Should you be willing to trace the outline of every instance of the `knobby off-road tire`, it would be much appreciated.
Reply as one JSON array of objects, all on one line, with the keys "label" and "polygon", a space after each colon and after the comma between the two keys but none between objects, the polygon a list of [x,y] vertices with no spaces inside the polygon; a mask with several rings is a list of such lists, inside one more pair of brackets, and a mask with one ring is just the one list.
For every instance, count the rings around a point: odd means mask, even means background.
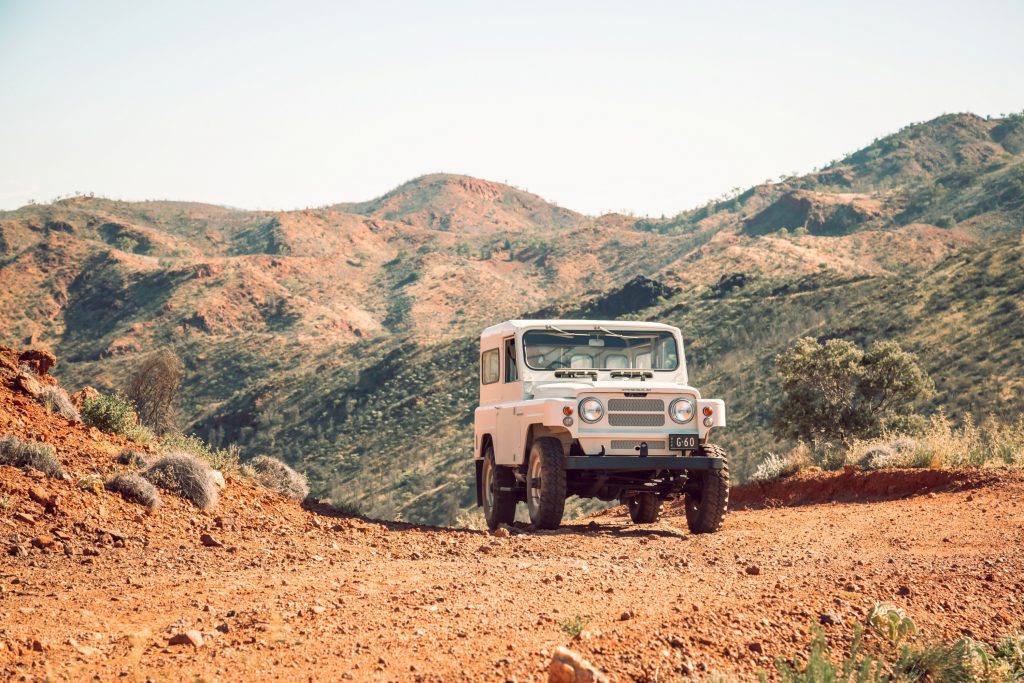
[{"label": "knobby off-road tire", "polygon": [[687,493],[685,497],[685,511],[689,530],[693,533],[713,533],[721,528],[728,508],[729,484],[728,462],[725,451],[717,445],[708,444],[703,447],[703,455],[711,457],[718,457],[726,459],[723,469],[694,472],[690,476],[698,485],[695,491]]},{"label": "knobby off-road tire", "polygon": [[535,441],[531,449],[527,472],[527,503],[531,521],[537,529],[555,529],[559,527],[563,515],[566,496],[566,479],[563,449],[560,441],[550,437],[542,437]]},{"label": "knobby off-road tire", "polygon": [[640,493],[630,499],[628,505],[630,517],[633,522],[639,524],[650,524],[658,521],[662,510],[662,501],[656,494],[650,493]]},{"label": "knobby off-road tire", "polygon": [[482,470],[481,483],[484,515],[488,528],[493,531],[503,524],[511,524],[514,520],[517,501],[514,489],[515,483],[514,473],[510,468],[496,466],[492,447],[489,446],[485,452]]}]

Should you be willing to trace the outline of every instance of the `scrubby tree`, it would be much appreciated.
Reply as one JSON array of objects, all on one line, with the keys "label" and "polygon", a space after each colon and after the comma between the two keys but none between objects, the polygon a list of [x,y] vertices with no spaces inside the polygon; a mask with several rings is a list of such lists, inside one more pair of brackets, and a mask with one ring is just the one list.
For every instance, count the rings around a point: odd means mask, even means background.
[{"label": "scrubby tree", "polygon": [[905,351],[895,341],[876,342],[865,351],[848,340],[830,339],[823,344],[812,338],[801,338],[792,348],[777,357],[777,367],[784,395],[775,416],[773,428],[776,436],[810,442],[821,441],[845,441],[876,436],[882,431],[913,431],[924,419],[915,411],[920,402],[934,392],[933,382],[920,366],[915,355]]},{"label": "scrubby tree", "polygon": [[183,364],[174,352],[165,348],[150,354],[141,364],[129,383],[126,395],[134,404],[140,421],[159,435],[173,431],[177,428],[176,415],[176,406],[183,375]]}]

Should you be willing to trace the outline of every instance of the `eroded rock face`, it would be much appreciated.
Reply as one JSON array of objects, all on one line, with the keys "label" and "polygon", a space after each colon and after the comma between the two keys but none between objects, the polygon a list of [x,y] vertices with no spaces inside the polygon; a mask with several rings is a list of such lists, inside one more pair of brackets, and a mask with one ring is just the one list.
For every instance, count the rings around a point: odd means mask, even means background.
[{"label": "eroded rock face", "polygon": [[77,408],[82,409],[84,402],[88,399],[93,398],[99,395],[99,392],[91,386],[87,386],[71,395],[72,402]]},{"label": "eroded rock face", "polygon": [[39,377],[47,375],[49,371],[57,362],[55,355],[48,351],[35,349],[25,351],[19,355],[19,363],[27,365],[33,369]]},{"label": "eroded rock face", "polygon": [[578,654],[568,648],[560,646],[555,651],[550,662],[548,672],[548,683],[608,683],[608,678]]},{"label": "eroded rock face", "polygon": [[744,222],[744,231],[751,236],[764,235],[784,228],[788,230],[803,228],[814,235],[839,235],[848,233],[866,223],[887,215],[884,203],[881,199],[861,194],[837,194],[799,190],[794,190],[785,193],[774,202]]}]

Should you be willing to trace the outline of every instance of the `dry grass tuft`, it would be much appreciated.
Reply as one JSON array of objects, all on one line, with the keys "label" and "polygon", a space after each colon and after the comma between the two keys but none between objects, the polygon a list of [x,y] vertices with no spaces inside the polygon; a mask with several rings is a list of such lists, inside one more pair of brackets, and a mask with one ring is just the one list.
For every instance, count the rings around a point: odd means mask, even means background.
[{"label": "dry grass tuft", "polygon": [[261,485],[295,500],[302,501],[309,495],[309,487],[306,478],[278,459],[262,455],[256,457],[245,463],[245,473]]},{"label": "dry grass tuft", "polygon": [[145,470],[141,475],[148,481],[191,502],[198,507],[205,510],[213,508],[218,503],[219,493],[210,475],[210,468],[204,460],[186,453],[169,453],[163,455]]},{"label": "dry grass tuft", "polygon": [[24,441],[12,435],[6,435],[0,438],[0,465],[36,469],[53,478],[60,478],[64,477],[62,469],[55,457],[54,450],[49,444],[33,441]]},{"label": "dry grass tuft", "polygon": [[139,475],[122,473],[114,476],[105,483],[105,488],[110,491],[118,493],[127,501],[141,505],[152,511],[158,508],[161,502],[158,491],[154,485]]},{"label": "dry grass tuft", "polygon": [[41,404],[45,406],[50,412],[60,415],[73,422],[81,422],[81,417],[79,412],[64,389],[58,386],[50,385],[44,385],[43,389],[37,398]]}]

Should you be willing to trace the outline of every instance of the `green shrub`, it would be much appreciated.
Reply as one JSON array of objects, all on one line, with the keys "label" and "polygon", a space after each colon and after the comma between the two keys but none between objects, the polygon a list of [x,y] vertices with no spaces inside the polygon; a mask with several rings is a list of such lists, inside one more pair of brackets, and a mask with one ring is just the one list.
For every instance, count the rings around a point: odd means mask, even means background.
[{"label": "green shrub", "polygon": [[567,635],[572,638],[577,638],[584,630],[592,618],[576,614],[572,618],[561,621],[561,630]]},{"label": "green shrub", "polygon": [[127,501],[141,505],[151,510],[155,510],[160,504],[160,497],[154,485],[139,475],[122,473],[114,476],[105,483],[105,488],[110,491],[118,493]]},{"label": "green shrub", "polygon": [[79,412],[72,402],[66,391],[59,386],[51,385],[44,385],[43,390],[37,398],[50,412],[60,415],[71,421],[75,422],[82,421]]},{"label": "green shrub", "polygon": [[225,472],[232,472],[238,469],[240,450],[238,446],[233,444],[223,449],[214,448],[198,436],[194,434],[190,435],[177,433],[164,436],[160,440],[160,444],[163,450],[186,453],[205,460],[212,468]]},{"label": "green shrub", "polygon": [[148,481],[165,490],[184,498],[201,509],[211,509],[217,504],[219,496],[217,488],[210,475],[210,469],[206,461],[188,453],[169,453],[162,456],[141,474]]},{"label": "green shrub", "polygon": [[303,501],[309,494],[309,488],[306,478],[278,459],[262,455],[245,462],[245,472],[258,483],[264,487],[282,494],[297,501]]},{"label": "green shrub", "polygon": [[100,394],[84,399],[81,411],[81,419],[84,424],[95,427],[103,431],[119,435],[139,443],[144,443],[152,439],[152,434],[149,430],[139,423],[138,417],[131,402],[120,393],[106,395]]},{"label": "green shrub", "polygon": [[874,437],[893,425],[901,425],[913,416],[913,405],[933,393],[933,384],[913,354],[904,351],[894,342],[877,342],[865,351],[850,341],[832,338],[823,344],[812,338],[801,338],[793,348],[777,356],[777,367],[784,395],[774,419],[775,436],[811,442],[848,442],[855,438]]},{"label": "green shrub", "polygon": [[0,465],[6,465],[22,468],[32,468],[40,471],[52,478],[60,478],[64,477],[62,469],[55,457],[54,450],[49,444],[33,441],[23,441],[12,434],[0,437]]}]

